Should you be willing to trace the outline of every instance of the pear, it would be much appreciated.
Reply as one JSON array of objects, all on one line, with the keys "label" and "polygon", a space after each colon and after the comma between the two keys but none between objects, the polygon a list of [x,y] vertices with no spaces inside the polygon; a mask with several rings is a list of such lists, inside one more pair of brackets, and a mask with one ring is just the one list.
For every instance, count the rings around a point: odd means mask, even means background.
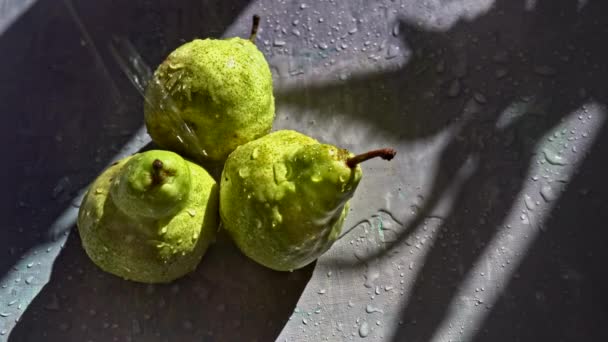
[{"label": "pear", "polygon": [[305,266],[315,260],[330,248],[339,235],[349,207],[348,202],[352,197],[362,176],[360,162],[379,156],[390,160],[396,153],[390,149],[377,150],[357,156],[344,149],[321,143],[303,134],[289,130],[277,131],[239,147],[228,157],[223,170],[220,186],[220,215],[223,226],[243,253],[258,263],[277,271],[291,271]]},{"label": "pear", "polygon": [[103,270],[128,280],[149,283],[168,283],[195,269],[213,238],[219,223],[217,215],[218,205],[218,187],[216,181],[201,167],[170,151],[152,150],[122,159],[105,170],[92,184],[85,195],[79,211],[77,223],[83,246],[90,259]]},{"label": "pear", "polygon": [[263,55],[254,44],[259,20],[255,15],[251,36],[249,40],[236,37],[227,39],[196,39],[175,49],[156,70],[146,89],[144,109],[146,127],[154,142],[160,146],[200,162],[223,162],[229,154],[238,146],[260,137],[270,132],[275,114],[272,78],[269,66]]}]

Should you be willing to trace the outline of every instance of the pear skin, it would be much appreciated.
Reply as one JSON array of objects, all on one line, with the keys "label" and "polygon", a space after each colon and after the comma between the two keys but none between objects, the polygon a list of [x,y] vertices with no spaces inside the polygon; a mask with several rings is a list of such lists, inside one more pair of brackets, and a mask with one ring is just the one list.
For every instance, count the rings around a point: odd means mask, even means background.
[{"label": "pear skin", "polygon": [[218,39],[196,39],[175,49],[157,69],[147,87],[144,109],[146,127],[154,142],[163,147],[200,162],[208,161],[221,162],[238,146],[260,137],[270,132],[275,114],[272,78],[269,66],[264,56],[253,42],[257,28],[254,19],[254,31],[250,40],[240,38]]},{"label": "pear skin", "polygon": [[360,166],[349,167],[345,162],[354,155],[346,150],[319,142],[298,132],[283,129],[238,147],[227,159],[222,175],[220,190],[220,215],[223,225],[242,252],[255,261],[274,270],[289,271],[303,267],[312,262],[329,249],[339,235],[348,210],[348,201],[353,195],[362,175]]},{"label": "pear skin", "polygon": [[81,204],[77,222],[79,232],[85,252],[95,264],[105,271],[125,279],[147,283],[168,283],[194,270],[202,258],[218,227],[218,186],[214,179],[201,167],[182,158],[173,152],[153,150],[131,156],[121,160],[108,168],[92,183]]}]

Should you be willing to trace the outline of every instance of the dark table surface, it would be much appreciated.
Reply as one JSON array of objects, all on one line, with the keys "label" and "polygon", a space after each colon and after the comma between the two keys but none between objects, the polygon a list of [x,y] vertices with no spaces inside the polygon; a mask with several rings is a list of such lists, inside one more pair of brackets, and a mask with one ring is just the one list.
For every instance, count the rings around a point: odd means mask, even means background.
[{"label": "dark table surface", "polygon": [[[244,1],[170,1],[0,0],[0,155],[4,156],[0,209],[5,220],[0,231],[0,341],[330,341],[353,340],[418,341],[608,341],[608,286],[604,263],[608,255],[608,214],[606,105],[608,100],[608,2],[600,0],[540,0]],[[73,225],[83,190],[111,161],[152,146],[143,126],[142,99],[136,84],[174,48],[196,37],[247,36],[252,14],[263,16],[257,45],[265,53],[273,72],[277,110],[275,129],[290,128],[358,152],[385,146],[395,146],[399,155],[390,163],[374,160],[364,165],[364,178],[356,194],[341,239],[315,264],[291,273],[273,272],[247,260],[222,233],[195,272],[169,285],[134,284],[101,272],[87,259]]]}]

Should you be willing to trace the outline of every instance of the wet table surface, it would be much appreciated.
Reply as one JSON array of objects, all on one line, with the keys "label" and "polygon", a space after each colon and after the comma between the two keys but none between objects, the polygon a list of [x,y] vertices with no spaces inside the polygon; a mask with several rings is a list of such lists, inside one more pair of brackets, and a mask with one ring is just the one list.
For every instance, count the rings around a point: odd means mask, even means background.
[{"label": "wet table surface", "polygon": [[[0,2],[0,90],[2,177],[1,205],[4,221],[0,234],[0,341],[331,341],[354,340],[401,341],[608,341],[607,280],[605,273],[608,207],[606,134],[608,3],[598,0],[550,0],[238,1],[123,1],[45,0],[20,2],[4,0]],[[173,48],[196,37],[248,36],[251,15],[263,15],[257,43],[273,70],[277,112],[276,129],[291,128],[356,152],[392,145],[399,153],[391,163],[375,160],[364,164],[364,177],[357,191],[341,239],[313,265],[290,273],[273,272],[248,260],[221,234],[194,274],[168,285],[137,285],[101,272],[85,257],[74,223],[83,189],[113,160],[152,146],[143,126],[142,101],[134,76],[145,76],[145,65],[155,67]],[[129,66],[139,63],[139,74],[128,74]]]}]

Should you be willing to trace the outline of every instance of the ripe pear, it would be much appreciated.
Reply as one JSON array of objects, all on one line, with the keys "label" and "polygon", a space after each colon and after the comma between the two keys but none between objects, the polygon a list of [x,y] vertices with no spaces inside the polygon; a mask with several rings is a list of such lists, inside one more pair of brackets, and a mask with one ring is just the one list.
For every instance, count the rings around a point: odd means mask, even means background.
[{"label": "ripe pear", "polygon": [[220,186],[220,215],[223,225],[242,252],[255,261],[274,270],[289,271],[306,266],[328,250],[339,235],[349,207],[348,202],[352,197],[362,176],[360,162],[376,156],[391,159],[396,152],[389,149],[379,150],[356,156],[344,149],[321,143],[303,134],[289,130],[277,131],[239,147],[228,157],[223,170]]},{"label": "ripe pear", "polygon": [[156,144],[200,162],[222,162],[238,146],[262,136],[270,132],[275,114],[275,107],[271,72],[265,57],[254,44],[259,18],[255,16],[251,36],[249,40],[236,37],[227,39],[196,39],[175,49],[156,70],[146,89],[144,108],[145,120],[148,132]]},{"label": "ripe pear", "polygon": [[124,158],[108,168],[93,182],[85,196],[80,208],[77,223],[83,246],[90,259],[103,270],[128,280],[149,283],[165,283],[170,282],[194,270],[200,261],[213,238],[218,226],[218,186],[214,179],[201,167],[170,151],[152,150]]}]

